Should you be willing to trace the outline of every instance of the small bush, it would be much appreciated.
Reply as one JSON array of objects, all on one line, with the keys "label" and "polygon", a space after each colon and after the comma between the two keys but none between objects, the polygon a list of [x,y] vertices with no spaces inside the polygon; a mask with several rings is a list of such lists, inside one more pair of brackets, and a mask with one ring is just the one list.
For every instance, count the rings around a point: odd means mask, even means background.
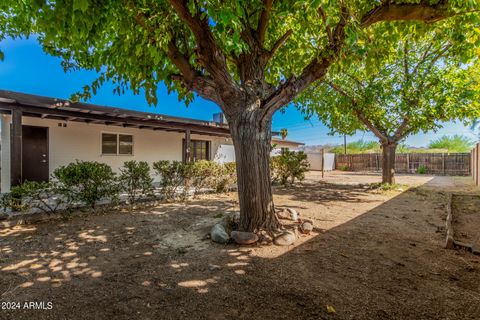
[{"label": "small bush", "polygon": [[271,170],[274,182],[279,182],[283,185],[289,184],[289,181],[292,185],[295,181],[295,179],[302,181],[305,177],[305,172],[308,171],[309,165],[307,159],[307,155],[303,152],[296,152],[285,150],[282,154],[271,159]]},{"label": "small bush", "polygon": [[12,187],[10,192],[3,195],[1,201],[4,210],[9,208],[13,211],[20,211],[27,212],[31,209],[37,209],[45,213],[53,213],[57,211],[62,202],[61,198],[57,196],[57,191],[54,183],[48,182],[38,182],[26,181],[21,185]]},{"label": "small bush", "polygon": [[348,171],[349,167],[346,165],[341,165],[339,168],[339,170],[344,171]]},{"label": "small bush", "polygon": [[188,186],[193,189],[193,196],[195,197],[201,189],[206,188],[213,188],[215,183],[214,181],[219,173],[219,165],[213,161],[203,160],[192,162],[187,164],[187,173],[186,178],[188,181]]},{"label": "small bush", "polygon": [[111,167],[105,164],[96,162],[78,161],[71,163],[66,166],[61,166],[54,171],[53,176],[58,182],[57,190],[66,200],[70,204],[73,202],[80,202],[95,209],[96,202],[103,199],[111,201],[118,199],[118,185],[116,180],[116,176]]},{"label": "small bush", "polygon": [[187,170],[190,170],[189,164],[185,164],[179,161],[175,161],[161,160],[153,163],[153,168],[156,174],[160,175],[160,185],[162,194],[168,199],[173,199],[175,196],[180,185],[185,181],[185,177],[188,173]]},{"label": "small bush", "polygon": [[426,166],[422,165],[420,165],[417,169],[417,173],[420,174],[427,174],[427,170]]},{"label": "small bush", "polygon": [[30,209],[27,205],[23,200],[24,194],[24,190],[18,186],[15,186],[11,188],[10,192],[2,194],[1,203],[4,212],[9,208],[13,211],[27,211]]},{"label": "small bush", "polygon": [[145,196],[152,195],[153,191],[153,180],[150,175],[150,168],[147,162],[142,161],[138,162],[134,160],[124,162],[123,166],[120,170],[119,182],[121,190],[126,192],[128,196],[129,203],[134,204],[140,198]]},{"label": "small bush", "polygon": [[236,166],[236,162],[228,162],[218,166],[214,189],[217,192],[227,192],[229,186],[237,183]]}]

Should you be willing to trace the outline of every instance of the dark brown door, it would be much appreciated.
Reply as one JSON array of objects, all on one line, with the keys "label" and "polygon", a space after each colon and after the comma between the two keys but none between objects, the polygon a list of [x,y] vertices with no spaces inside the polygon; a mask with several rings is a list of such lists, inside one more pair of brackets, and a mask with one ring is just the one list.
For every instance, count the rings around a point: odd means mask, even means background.
[{"label": "dark brown door", "polygon": [[44,181],[48,181],[49,175],[48,143],[48,128],[44,127],[30,126],[22,126],[22,134],[23,138],[22,151],[22,181],[35,181],[39,182]]}]

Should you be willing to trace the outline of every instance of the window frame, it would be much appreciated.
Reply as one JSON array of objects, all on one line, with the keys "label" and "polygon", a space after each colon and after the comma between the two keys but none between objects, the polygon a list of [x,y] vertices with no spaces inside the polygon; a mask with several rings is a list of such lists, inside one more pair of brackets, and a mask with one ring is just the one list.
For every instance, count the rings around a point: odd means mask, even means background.
[{"label": "window frame", "polygon": [[[134,148],[135,142],[135,138],[133,134],[127,133],[116,132],[106,131],[101,131],[100,139],[101,154],[101,156],[134,156],[134,152],[135,146]],[[103,138],[104,134],[115,135],[116,137],[116,153],[104,153],[103,150]],[[126,136],[130,136],[132,140],[132,149],[130,154],[120,153],[120,137],[121,135]]]},{"label": "window frame", "polygon": [[[190,143],[197,144],[195,143],[201,142],[206,144],[205,149],[206,147],[206,159],[194,159],[194,152],[197,148],[196,146],[190,149],[190,153],[191,161],[195,161],[204,160],[210,161],[212,159],[211,154],[211,145],[212,141],[210,140],[196,139],[190,139]],[[186,141],[184,138],[182,141],[182,147],[183,145],[182,152],[182,156],[183,162],[186,162],[186,155],[185,151],[186,147]]]}]

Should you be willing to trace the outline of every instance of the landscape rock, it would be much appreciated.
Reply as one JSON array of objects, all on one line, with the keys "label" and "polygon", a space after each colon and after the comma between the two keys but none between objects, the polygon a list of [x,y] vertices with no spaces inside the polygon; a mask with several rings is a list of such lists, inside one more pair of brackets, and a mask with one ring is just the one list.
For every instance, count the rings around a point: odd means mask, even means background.
[{"label": "landscape rock", "polygon": [[290,219],[294,221],[297,221],[299,217],[299,213],[295,210],[291,208],[287,208],[287,210],[290,214]]},{"label": "landscape rock", "polygon": [[228,234],[225,230],[225,229],[222,225],[217,223],[212,228],[210,232],[210,236],[212,240],[212,241],[223,244],[229,243],[228,242],[230,238]]},{"label": "landscape rock", "polygon": [[294,231],[287,231],[277,236],[274,240],[274,244],[281,246],[287,246],[292,244],[296,241],[297,237]]},{"label": "landscape rock", "polygon": [[240,212],[230,212],[225,214],[220,224],[223,226],[227,233],[229,233],[233,230],[237,229],[240,221]]},{"label": "landscape rock", "polygon": [[313,232],[313,223],[312,223],[309,221],[303,221],[300,226],[300,231],[304,234],[309,234],[312,230]]},{"label": "landscape rock", "polygon": [[278,218],[278,219],[289,220],[290,220],[290,216],[291,216],[289,212],[288,212],[283,209],[278,209],[276,213]]},{"label": "landscape rock", "polygon": [[221,267],[217,265],[213,264],[210,264],[208,267],[209,270],[212,271],[216,271],[221,269]]},{"label": "landscape rock", "polygon": [[256,234],[252,232],[232,231],[230,235],[233,240],[238,244],[245,245],[252,244],[257,242],[259,238],[258,238],[257,234]]}]

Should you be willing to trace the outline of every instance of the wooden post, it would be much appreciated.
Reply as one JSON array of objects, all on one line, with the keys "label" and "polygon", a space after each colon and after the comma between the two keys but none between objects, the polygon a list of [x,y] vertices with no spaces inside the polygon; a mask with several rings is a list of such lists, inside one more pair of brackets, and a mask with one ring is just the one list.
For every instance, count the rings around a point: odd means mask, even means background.
[{"label": "wooden post", "polygon": [[12,118],[11,134],[10,145],[10,154],[11,186],[16,186],[22,184],[22,142],[23,144],[22,135],[22,111],[18,109],[13,109],[11,114]]},{"label": "wooden post", "polygon": [[322,172],[322,180],[324,177],[324,172],[325,168],[324,164],[325,160],[324,148],[322,148],[321,151],[321,156],[322,170],[321,168]]},{"label": "wooden post", "polygon": [[377,172],[380,171],[379,164],[379,156],[376,152],[375,156],[376,170]]},{"label": "wooden post", "polygon": [[407,173],[410,173],[410,160],[409,153],[406,154],[407,169]]},{"label": "wooden post", "polygon": [[475,179],[475,183],[478,187],[478,176],[480,176],[480,174],[478,172],[478,153],[480,150],[479,145],[480,147],[480,144],[477,143],[475,154],[475,173],[477,178]]},{"label": "wooden post", "polygon": [[445,153],[442,153],[442,171],[443,175],[446,175],[445,160]]},{"label": "wooden post", "polygon": [[185,132],[185,144],[184,148],[185,158],[185,162],[191,162],[191,158],[190,141],[191,143],[190,134],[190,129],[187,129]]}]

